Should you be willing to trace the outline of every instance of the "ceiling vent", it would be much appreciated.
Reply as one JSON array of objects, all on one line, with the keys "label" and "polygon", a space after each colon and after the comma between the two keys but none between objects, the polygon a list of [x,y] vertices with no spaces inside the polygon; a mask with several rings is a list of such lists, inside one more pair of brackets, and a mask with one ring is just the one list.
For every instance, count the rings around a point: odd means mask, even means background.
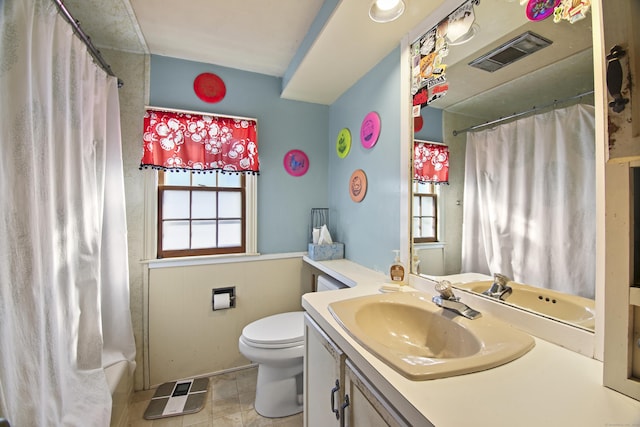
[{"label": "ceiling vent", "polygon": [[469,65],[489,72],[493,72],[537,51],[552,44],[552,41],[544,38],[532,32],[528,31],[507,42],[486,54],[470,62]]}]

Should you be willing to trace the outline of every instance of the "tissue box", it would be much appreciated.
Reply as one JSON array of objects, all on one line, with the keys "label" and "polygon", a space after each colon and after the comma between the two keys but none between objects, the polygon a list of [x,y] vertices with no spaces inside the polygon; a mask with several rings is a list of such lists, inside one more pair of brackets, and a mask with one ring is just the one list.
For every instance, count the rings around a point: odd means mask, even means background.
[{"label": "tissue box", "polygon": [[311,259],[316,261],[331,260],[340,259],[344,258],[344,244],[342,243],[323,244],[321,245],[309,243],[308,248],[308,255]]}]

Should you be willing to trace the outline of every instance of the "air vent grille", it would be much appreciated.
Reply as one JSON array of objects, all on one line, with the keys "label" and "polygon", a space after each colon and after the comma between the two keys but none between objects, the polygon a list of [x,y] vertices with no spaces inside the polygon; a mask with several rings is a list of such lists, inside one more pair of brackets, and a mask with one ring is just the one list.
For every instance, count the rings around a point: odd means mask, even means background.
[{"label": "air vent grille", "polygon": [[493,72],[506,66],[545,47],[549,46],[553,42],[545,38],[532,32],[528,31],[507,42],[486,54],[483,55],[470,62],[469,65],[486,71]]}]

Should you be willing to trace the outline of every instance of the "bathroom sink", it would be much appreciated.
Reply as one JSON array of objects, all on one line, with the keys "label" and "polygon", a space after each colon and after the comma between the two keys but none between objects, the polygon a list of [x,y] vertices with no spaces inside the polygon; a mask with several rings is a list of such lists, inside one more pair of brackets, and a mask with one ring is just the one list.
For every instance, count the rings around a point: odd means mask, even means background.
[{"label": "bathroom sink", "polygon": [[[505,302],[537,313],[542,315],[577,325],[589,329],[593,330],[595,326],[595,301],[591,299],[527,285],[514,282],[507,283],[512,289],[512,294],[506,298]],[[482,281],[463,284],[455,284],[456,287],[469,290],[476,293],[481,293],[488,289],[492,283],[491,281]]]},{"label": "bathroom sink", "polygon": [[330,312],[351,337],[376,356],[404,376],[412,380],[424,380],[448,377],[490,369],[514,360],[529,351],[535,345],[532,337],[488,315],[472,320],[436,306],[428,295],[418,292],[397,292],[386,294],[365,296],[335,302],[329,305]]}]

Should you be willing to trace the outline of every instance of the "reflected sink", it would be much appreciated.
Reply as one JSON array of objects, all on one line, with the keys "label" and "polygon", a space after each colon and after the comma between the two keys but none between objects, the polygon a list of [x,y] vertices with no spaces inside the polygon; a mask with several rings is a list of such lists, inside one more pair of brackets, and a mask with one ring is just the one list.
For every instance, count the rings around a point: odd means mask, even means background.
[{"label": "reflected sink", "polygon": [[[537,313],[548,317],[567,322],[589,329],[593,330],[595,326],[595,301],[591,299],[559,292],[547,289],[539,288],[513,282],[507,283],[513,290],[512,294],[506,298],[505,302]],[[493,281],[483,281],[463,284],[454,284],[455,288],[466,289],[476,293],[481,293],[488,289],[491,285]]]},{"label": "reflected sink", "polygon": [[333,316],[352,338],[380,359],[410,380],[424,380],[440,378],[475,372],[492,368],[514,360],[529,351],[535,345],[532,337],[486,314],[473,321],[436,306],[428,295],[418,292],[398,292],[386,294],[365,296],[334,302],[328,306]]}]

